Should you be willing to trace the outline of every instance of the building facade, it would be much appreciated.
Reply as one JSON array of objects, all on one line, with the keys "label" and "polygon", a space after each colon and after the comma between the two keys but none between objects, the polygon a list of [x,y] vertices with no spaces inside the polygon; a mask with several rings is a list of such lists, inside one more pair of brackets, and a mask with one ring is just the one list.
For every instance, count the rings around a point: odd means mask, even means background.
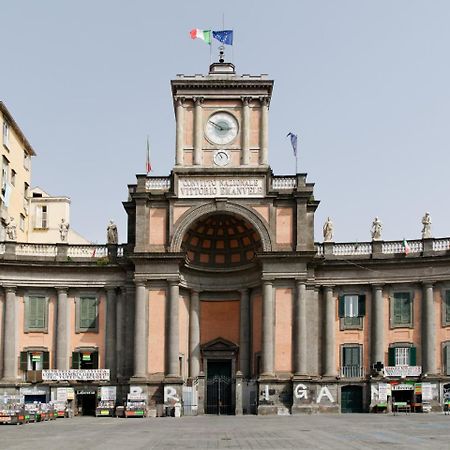
[{"label": "building facade", "polygon": [[356,243],[314,242],[314,215],[319,203],[305,174],[275,177],[268,164],[268,120],[273,81],[264,76],[237,75],[232,64],[221,62],[212,64],[207,75],[179,76],[171,82],[176,121],[175,165],[169,177],[138,176],[124,204],[129,219],[127,244],[91,245],[48,244],[37,247],[17,242],[6,242],[0,246],[1,317],[1,392],[23,391],[32,396],[53,396],[61,388],[70,387],[85,412],[91,411],[99,386],[116,386],[120,404],[130,392],[139,392],[153,414],[164,414],[168,406],[182,405],[186,414],[295,414],[299,413],[381,411],[397,406],[419,411],[426,407],[438,410],[447,402],[450,380],[450,240],[428,237],[410,243],[409,254],[401,241]]}]

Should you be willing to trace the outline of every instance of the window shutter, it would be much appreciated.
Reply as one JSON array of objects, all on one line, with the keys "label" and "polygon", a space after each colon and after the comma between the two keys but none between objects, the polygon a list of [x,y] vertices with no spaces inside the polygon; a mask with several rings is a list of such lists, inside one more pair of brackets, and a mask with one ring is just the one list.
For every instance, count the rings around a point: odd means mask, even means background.
[{"label": "window shutter", "polygon": [[364,317],[365,315],[365,300],[366,296],[364,295],[359,295],[358,298],[358,317]]},{"label": "window shutter", "polygon": [[86,298],[80,298],[80,328],[81,328],[85,329],[89,327],[88,318],[88,299]]},{"label": "window shutter", "polygon": [[395,296],[394,295],[393,302],[394,302],[393,307],[393,318],[394,324],[400,324],[401,322],[402,317],[401,310],[401,299]]},{"label": "window shutter", "polygon": [[411,299],[409,294],[404,294],[403,301],[403,307],[402,318],[403,322],[401,323],[407,324],[411,322]]},{"label": "window shutter", "polygon": [[448,344],[444,347],[445,353],[445,375],[450,375],[450,344]]},{"label": "window shutter", "polygon": [[395,349],[394,347],[390,347],[388,350],[388,366],[395,366]]},{"label": "window shutter", "polygon": [[345,316],[345,296],[340,296],[338,300],[338,314],[339,318],[344,318]]},{"label": "window shutter", "polygon": [[72,352],[72,369],[79,369],[80,367],[80,356],[81,356],[80,352]]},{"label": "window shutter", "polygon": [[448,290],[446,291],[445,304],[445,320],[446,324],[450,323],[450,290]]},{"label": "window shutter", "polygon": [[44,351],[43,354],[43,369],[48,369],[50,368],[49,359],[49,353],[48,351]]},{"label": "window shutter", "polygon": [[90,299],[89,300],[89,328],[96,328],[97,314],[97,300],[98,299],[92,298]]},{"label": "window shutter", "polygon": [[416,347],[411,347],[409,350],[409,362],[410,366],[416,366]]},{"label": "window shutter", "polygon": [[36,313],[35,324],[35,328],[39,328],[41,329],[45,328],[45,298],[43,297],[37,297],[35,298],[36,306]]},{"label": "window shutter", "polygon": [[20,352],[20,370],[25,371],[29,370],[28,369],[28,352]]},{"label": "window shutter", "polygon": [[98,369],[99,367],[98,362],[99,358],[98,351],[94,352],[91,355],[93,366],[94,369]]},{"label": "window shutter", "polygon": [[36,313],[37,313],[36,309],[36,305],[35,298],[34,297],[30,297],[28,303],[28,327],[31,328],[36,328],[36,320],[37,318]]}]

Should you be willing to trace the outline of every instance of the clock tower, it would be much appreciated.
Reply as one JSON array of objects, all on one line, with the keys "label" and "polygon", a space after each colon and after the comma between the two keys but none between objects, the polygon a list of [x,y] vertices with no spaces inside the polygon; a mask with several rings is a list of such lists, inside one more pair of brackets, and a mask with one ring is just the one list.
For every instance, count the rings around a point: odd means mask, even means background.
[{"label": "clock tower", "polygon": [[216,169],[239,168],[243,169],[268,167],[268,112],[274,81],[267,79],[266,75],[252,76],[247,74],[237,75],[233,64],[224,62],[221,57],[220,62],[211,64],[208,75],[179,75],[171,83],[176,119],[176,154],[175,169],[184,167]]}]

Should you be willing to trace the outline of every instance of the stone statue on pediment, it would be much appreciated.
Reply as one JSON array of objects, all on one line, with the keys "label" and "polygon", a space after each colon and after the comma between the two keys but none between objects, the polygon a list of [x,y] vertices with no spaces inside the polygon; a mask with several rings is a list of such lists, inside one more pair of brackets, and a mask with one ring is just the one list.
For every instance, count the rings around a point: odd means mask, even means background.
[{"label": "stone statue on pediment", "polygon": [[429,212],[426,212],[422,219],[422,226],[423,224],[422,233],[422,239],[425,239],[432,238],[431,227],[431,218]]},{"label": "stone statue on pediment", "polygon": [[372,240],[377,241],[382,239],[381,237],[382,227],[382,223],[378,217],[375,217],[375,218],[372,224],[372,231],[371,229]]},{"label": "stone statue on pediment", "polygon": [[12,241],[16,241],[17,239],[17,233],[15,221],[13,217],[10,217],[10,218],[6,226],[6,234],[7,240]]},{"label": "stone statue on pediment", "polygon": [[107,244],[118,244],[118,232],[116,224],[111,219],[110,222],[107,227]]},{"label": "stone statue on pediment", "polygon": [[66,242],[67,240],[68,232],[70,227],[69,223],[65,222],[65,220],[63,217],[59,226],[59,229],[61,242]]},{"label": "stone statue on pediment", "polygon": [[333,237],[334,227],[333,223],[330,218],[331,217],[328,217],[323,227],[323,232],[324,242],[331,242],[333,241]]}]

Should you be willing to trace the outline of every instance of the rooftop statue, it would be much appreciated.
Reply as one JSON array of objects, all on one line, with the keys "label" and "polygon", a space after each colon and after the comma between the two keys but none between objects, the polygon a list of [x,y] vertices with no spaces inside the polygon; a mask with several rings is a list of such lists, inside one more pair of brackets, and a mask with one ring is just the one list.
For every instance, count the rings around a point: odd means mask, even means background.
[{"label": "rooftop statue", "polygon": [[382,223],[378,217],[375,217],[375,218],[372,224],[372,230],[371,232],[372,236],[372,240],[376,241],[381,240],[382,224]]},{"label": "rooftop statue", "polygon": [[118,244],[118,233],[116,224],[111,219],[110,222],[107,227],[107,243],[110,244]]},{"label": "rooftop statue", "polygon": [[330,218],[331,217],[328,217],[323,227],[323,232],[324,242],[332,242],[333,240],[333,234],[334,228],[333,223]]},{"label": "rooftop statue", "polygon": [[69,229],[70,226],[69,223],[65,222],[64,218],[62,218],[59,227],[60,237],[62,242],[66,242]]},{"label": "rooftop statue", "polygon": [[426,212],[422,219],[423,228],[422,229],[422,239],[432,238],[431,227],[431,218],[429,212]]}]

